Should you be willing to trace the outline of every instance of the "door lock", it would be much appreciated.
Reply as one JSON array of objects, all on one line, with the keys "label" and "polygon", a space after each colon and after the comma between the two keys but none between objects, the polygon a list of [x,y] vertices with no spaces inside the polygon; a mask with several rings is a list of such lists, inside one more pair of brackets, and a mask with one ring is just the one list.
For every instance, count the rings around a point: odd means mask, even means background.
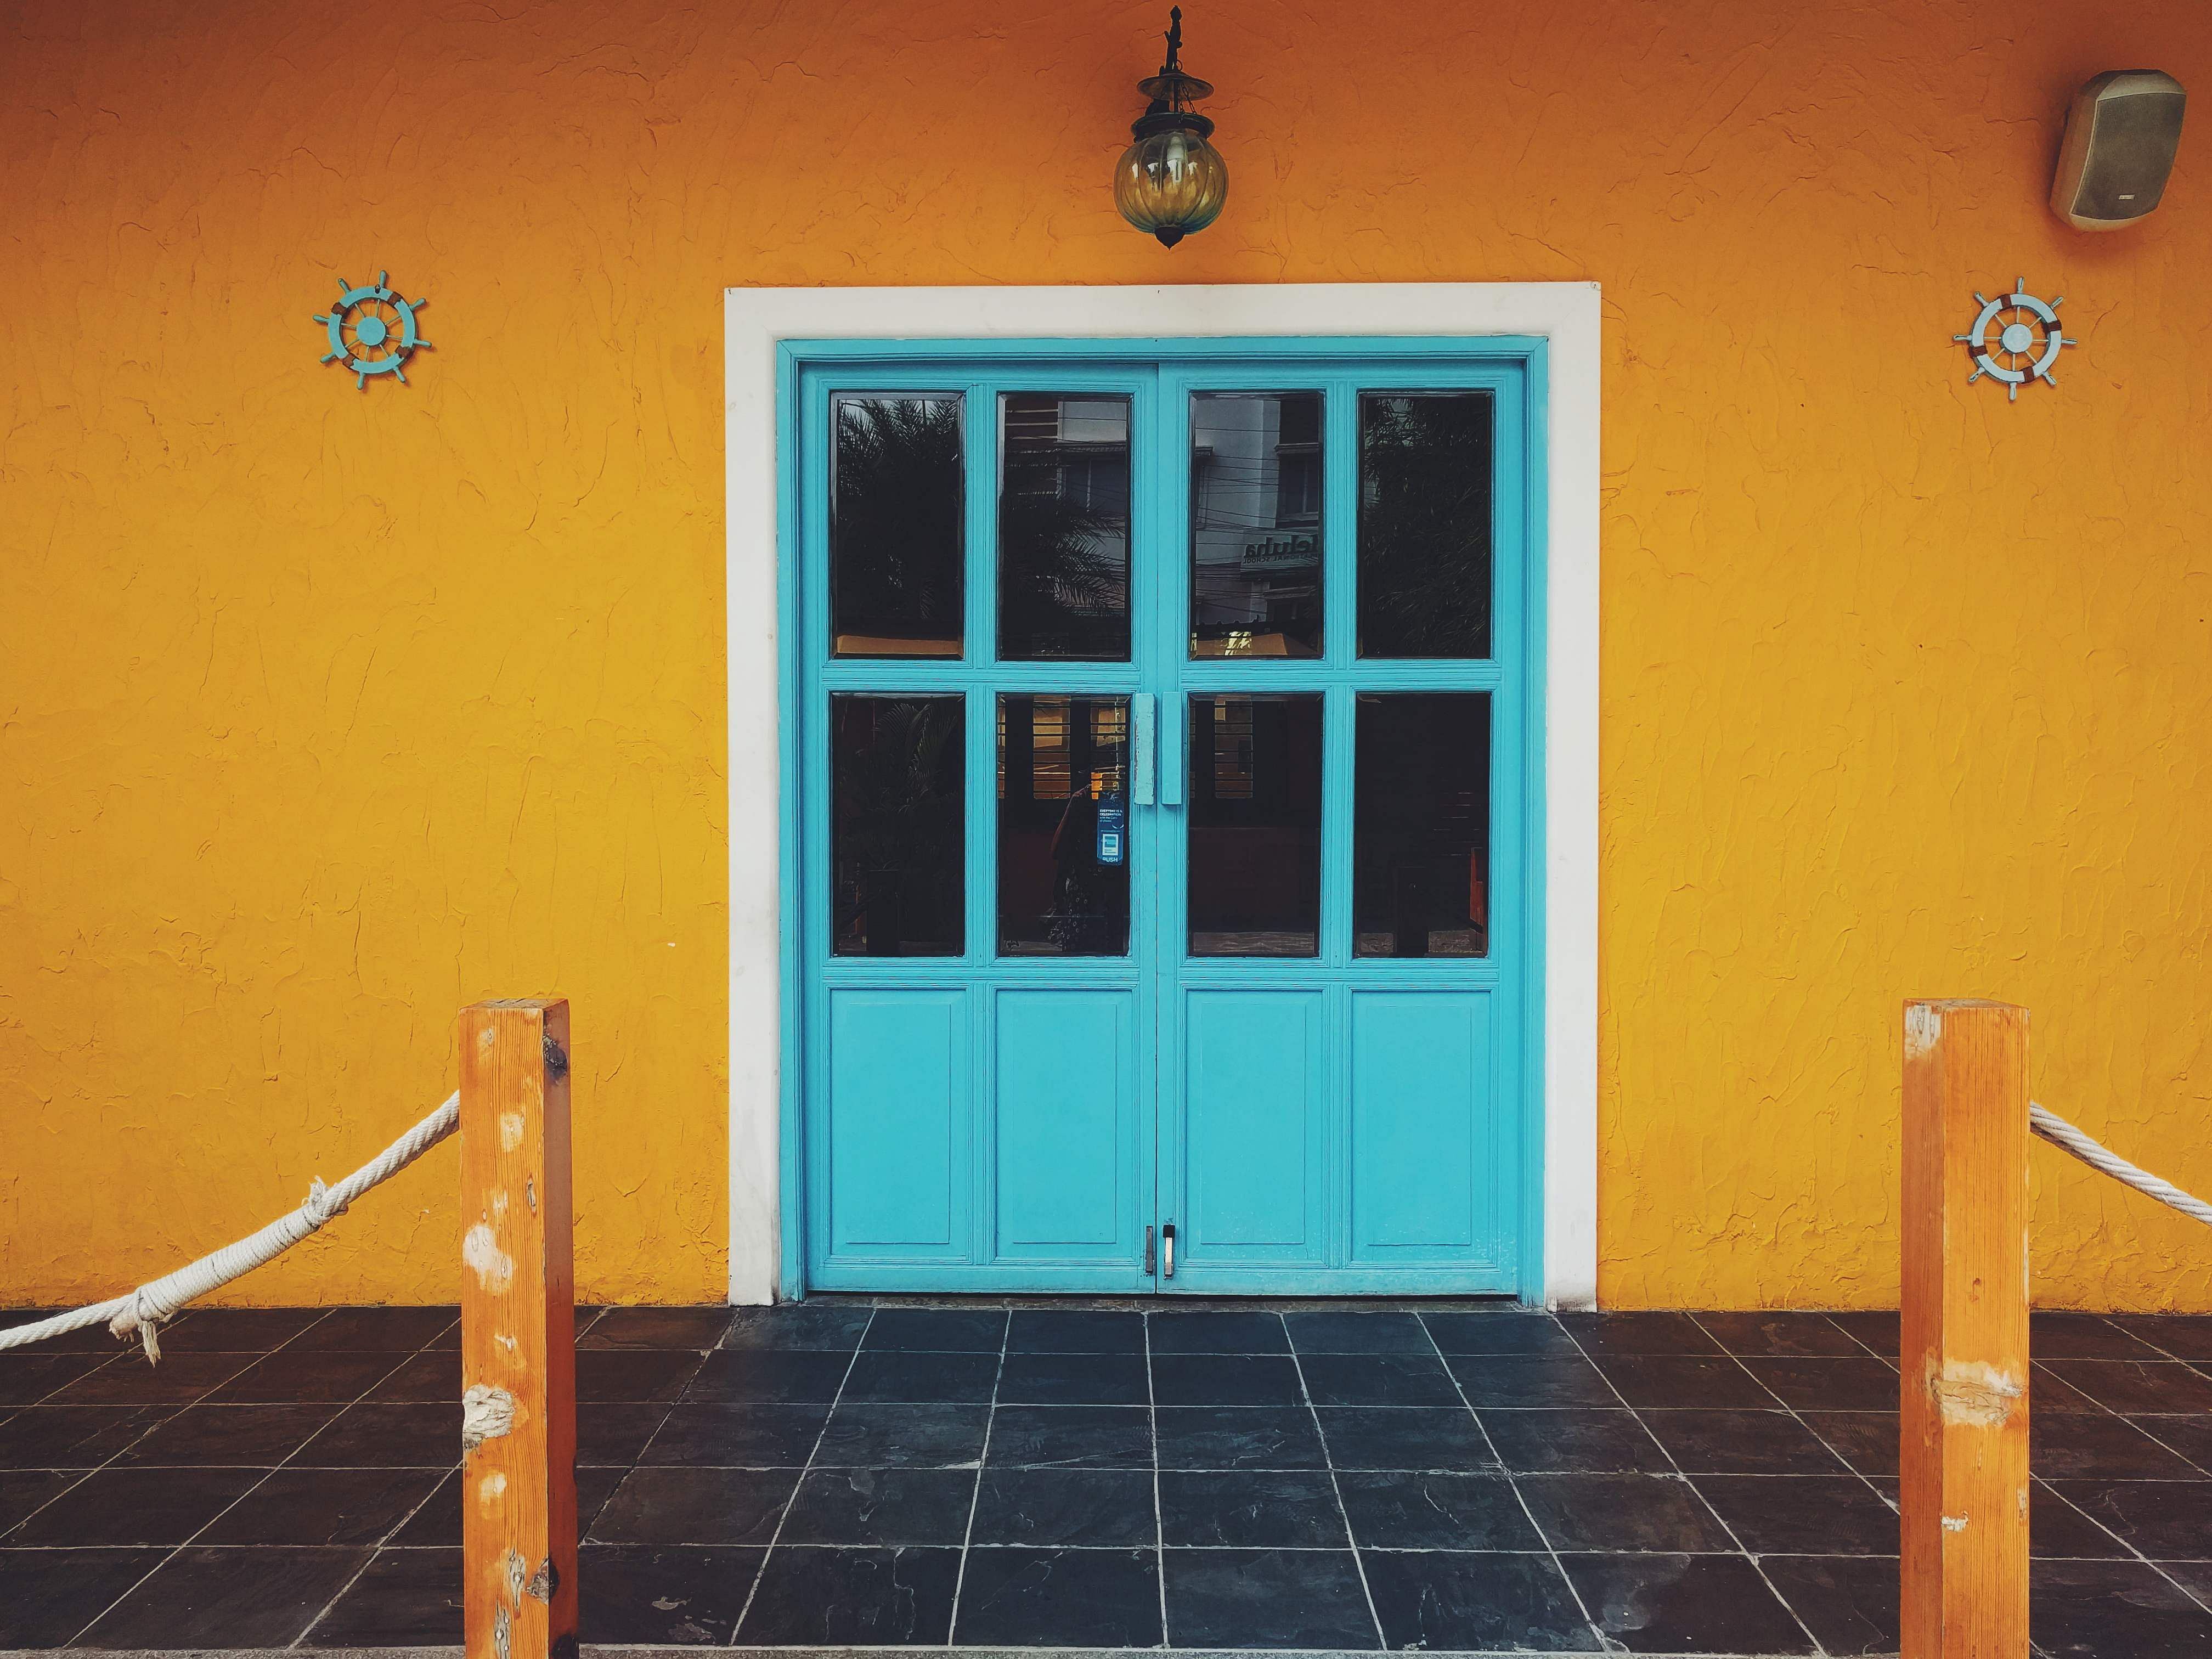
[{"label": "door lock", "polygon": [[1175,1249],[1176,1228],[1173,1223],[1164,1224],[1161,1230],[1163,1252],[1164,1277],[1171,1280],[1175,1275]]}]

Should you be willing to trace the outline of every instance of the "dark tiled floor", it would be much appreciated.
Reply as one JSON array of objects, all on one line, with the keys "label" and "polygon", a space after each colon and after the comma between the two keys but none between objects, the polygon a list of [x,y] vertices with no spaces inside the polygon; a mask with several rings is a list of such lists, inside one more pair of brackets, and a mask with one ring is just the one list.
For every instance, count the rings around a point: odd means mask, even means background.
[{"label": "dark tiled floor", "polygon": [[[781,1310],[625,1308],[579,1319],[579,1483],[586,1641],[597,1644],[1327,1648],[1857,1655],[1896,1648],[1897,1321],[1883,1314],[1541,1315],[1474,1308],[1014,1307],[821,1302]],[[458,1352],[451,1310],[197,1312],[171,1328],[159,1369],[81,1335],[52,1351],[0,1355],[0,1647],[441,1645],[459,1641]],[[2034,1640],[2044,1659],[2146,1659],[2212,1651],[2212,1321],[2038,1315],[2033,1442]]]}]

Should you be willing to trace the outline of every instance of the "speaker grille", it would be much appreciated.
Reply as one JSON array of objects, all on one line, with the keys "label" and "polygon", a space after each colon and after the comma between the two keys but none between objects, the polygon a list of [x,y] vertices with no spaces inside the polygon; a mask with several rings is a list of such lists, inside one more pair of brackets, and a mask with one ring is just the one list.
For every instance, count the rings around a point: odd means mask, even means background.
[{"label": "speaker grille", "polygon": [[2185,97],[2178,93],[2160,91],[2101,99],[2095,104],[2092,136],[2073,206],[2075,214],[2087,218],[2120,222],[2141,216],[2157,206],[2176,154]]}]

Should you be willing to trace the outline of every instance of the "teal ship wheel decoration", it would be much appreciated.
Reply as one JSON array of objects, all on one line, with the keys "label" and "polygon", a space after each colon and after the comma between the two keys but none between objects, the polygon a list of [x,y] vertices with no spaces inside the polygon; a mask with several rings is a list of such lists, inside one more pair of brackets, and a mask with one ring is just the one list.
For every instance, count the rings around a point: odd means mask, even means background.
[{"label": "teal ship wheel decoration", "polygon": [[322,362],[339,362],[357,374],[357,390],[364,390],[369,376],[391,374],[401,384],[407,384],[403,365],[415,349],[431,344],[417,333],[416,311],[428,302],[427,297],[408,301],[386,285],[389,272],[379,271],[377,283],[356,288],[340,277],[341,300],[330,313],[316,313],[313,319],[326,325],[330,349]]},{"label": "teal ship wheel decoration", "polygon": [[1955,342],[1967,344],[1976,366],[1969,384],[1987,375],[2007,386],[2009,401],[2016,401],[2021,386],[2037,379],[2054,386],[2057,384],[2052,369],[2062,348],[2078,345],[2077,340],[2062,336],[2056,308],[2064,302],[2063,295],[2047,303],[2026,291],[2024,278],[2017,278],[2014,292],[1990,299],[1978,292],[1973,295],[1980,309],[1969,333],[1954,336]]}]

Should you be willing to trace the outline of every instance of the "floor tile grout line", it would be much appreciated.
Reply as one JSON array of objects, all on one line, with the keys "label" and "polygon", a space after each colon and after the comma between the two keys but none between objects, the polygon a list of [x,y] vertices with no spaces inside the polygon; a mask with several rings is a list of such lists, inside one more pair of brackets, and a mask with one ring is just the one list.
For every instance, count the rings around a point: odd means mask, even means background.
[{"label": "floor tile grout line", "polygon": [[[1871,1480],[1807,1422],[1794,1405],[1762,1381],[1744,1361],[1744,1357],[1736,1353],[1708,1328],[1695,1314],[1691,1314],[1691,1320],[1719,1346],[1757,1385],[1764,1389],[1779,1405],[1785,1413],[1843,1465],[1847,1474],[1856,1478],[1894,1514],[1898,1509]],[[1686,1478],[1694,1481],[1695,1477],[1686,1474]]]},{"label": "floor tile grout line", "polygon": [[[293,1450],[276,1465],[264,1473],[262,1480],[255,1483],[240,1494],[239,1498],[208,1522],[194,1537],[198,1537],[215,1523],[267,1483],[279,1469],[291,1466],[293,1460],[333,1423],[354,1405],[359,1404],[386,1381],[414,1358],[422,1350],[417,1349],[414,1354],[404,1354],[398,1357],[391,1366],[378,1376],[356,1400],[342,1406],[325,1423],[308,1433]],[[369,1547],[360,1567],[320,1609],[303,1625],[300,1632],[286,1647],[295,1648],[304,1640],[307,1633],[325,1615],[334,1603],[358,1578],[374,1559],[383,1543],[383,1538],[380,1538],[377,1542]],[[414,1513],[435,1493],[444,1477],[441,1475],[439,1480],[434,1480],[422,1499],[392,1528],[387,1530],[384,1537],[388,1537],[411,1519]],[[321,1316],[310,1322],[291,1338],[270,1351],[270,1355],[289,1346],[328,1319],[331,1310],[327,1309]],[[185,1544],[179,1546],[177,1552],[157,1565],[155,1571],[158,1571],[185,1548],[191,1547],[191,1540],[187,1540]],[[138,1586],[135,1585],[131,1588],[134,1593]],[[312,1351],[301,1349],[302,1353]],[[100,1616],[106,1617],[105,1610]],[[79,1632],[80,1637],[85,1632]],[[92,1627],[88,1626],[85,1628],[88,1630]]]},{"label": "floor tile grout line", "polygon": [[[2208,1613],[2212,1613],[2212,1600],[2199,1594],[2170,1573],[2160,1564],[2144,1554],[2141,1548],[2136,1548],[2136,1544],[2127,1537],[2123,1537],[2089,1513],[2074,1500],[2051,1484],[2051,1480],[2042,1475],[2038,1475],[2032,1468],[2028,1473],[2028,1483],[2033,1486],[2039,1486],[2064,1504],[2092,1526],[2126,1551],[2136,1557],[2136,1562],[2141,1562],[2168,1583],[2172,1583],[2183,1595]],[[2121,1422],[2128,1422],[2128,1418],[2124,1418],[2118,1411],[2114,1411],[2107,1405],[2104,1405],[2104,1401],[2094,1401],[2097,1409]],[[2031,1416],[2028,1419],[2032,1427],[2035,1419]],[[2165,1447],[2169,1451],[2172,1451],[2172,1447]],[[2178,1459],[2182,1453],[2174,1453]],[[2073,1416],[2081,1416],[2081,1413],[2073,1413]],[[2027,1396],[2033,1401],[2033,1394]],[[2184,1482],[2184,1484],[2194,1484],[2194,1482]],[[2189,1462],[2184,1458],[2184,1462]]]},{"label": "floor tile grout line", "polygon": [[[394,1527],[387,1530],[371,1548],[360,1567],[302,1628],[291,1643],[286,1644],[288,1650],[300,1649],[313,1632],[331,1613],[367,1572],[389,1544],[390,1540],[397,1536],[434,1498],[447,1479],[452,1478],[465,1468],[465,1458],[457,1457],[424,1495]],[[403,1358],[398,1365],[372,1386],[371,1391],[406,1364],[429,1352],[457,1352],[444,1350],[431,1350],[426,1345]],[[444,1334],[444,1327],[428,1340],[434,1340]],[[339,1419],[335,1416],[330,1420],[334,1423]],[[317,1436],[325,1431],[317,1430]],[[311,1434],[310,1442],[316,1437]],[[343,1416],[343,1409],[337,1416]],[[355,1404],[363,1403],[357,1400]]]},{"label": "floor tile grout line", "polygon": [[[2175,1352],[2172,1349],[2160,1346],[2149,1338],[2118,1324],[2115,1316],[2100,1316],[2109,1324],[2133,1340],[2142,1343],[2166,1359],[2181,1364],[2200,1376],[2212,1379],[2212,1358],[2194,1358]],[[2195,1316],[2130,1316],[2137,1317],[2166,1318],[2188,1318]]]},{"label": "floor tile grout line", "polygon": [[[2178,1416],[2185,1419],[2207,1414],[2201,1413],[2150,1413],[2131,1415],[2112,1407],[2083,1390],[2075,1389],[2100,1412],[2114,1418],[2135,1428],[2179,1460],[2208,1477],[2212,1477],[2212,1459],[2203,1462],[2159,1438],[2141,1419],[2145,1417]],[[2034,1362],[2031,1355],[2031,1386],[2030,1397],[2032,1407]],[[2051,1413],[2045,1415],[2087,1415],[2084,1413]],[[2066,1382],[2063,1375],[2052,1373],[2063,1383]]]},{"label": "floor tile grout line", "polygon": [[[2174,1354],[2119,1324],[2113,1315],[2099,1313],[2089,1316],[2106,1327],[2131,1340],[2136,1341],[2166,1359],[2187,1364],[2191,1363],[2185,1357]],[[2033,1313],[2031,1310],[2031,1345],[2032,1348]]]},{"label": "floor tile grout line", "polygon": [[[669,1352],[698,1352],[701,1356],[701,1363],[686,1378],[683,1386],[666,1401],[624,1402],[611,1401],[579,1402],[580,1422],[581,1408],[584,1404],[611,1405],[636,1403],[662,1406],[661,1413],[653,1427],[639,1444],[636,1454],[629,1458],[626,1465],[596,1465],[587,1466],[595,1468],[622,1467],[623,1480],[641,1467],[675,1467],[665,1465],[647,1465],[643,1461],[646,1454],[666,1426],[678,1406],[684,1403],[684,1396],[692,1382],[703,1371],[706,1361],[713,1353],[722,1351],[718,1346],[702,1350],[664,1350]],[[582,1526],[580,1521],[579,1546],[582,1546],[585,1534],[590,1529]],[[698,1468],[718,1466],[691,1463],[681,1466]],[[827,1419],[825,1415],[824,1426],[826,1430]],[[611,1502],[611,1490],[608,1500]]]},{"label": "floor tile grout line", "polygon": [[804,1481],[811,1470],[865,1345],[879,1307],[871,1303],[869,1316],[855,1339],[853,1350],[809,1454],[778,1516],[777,1523],[757,1566],[747,1595],[732,1626],[728,1646],[733,1646],[750,1610]]},{"label": "floor tile grout line", "polygon": [[1284,1325],[1285,1340],[1298,1381],[1300,1394],[1309,1413],[1323,1454],[1323,1458],[1346,1538],[1346,1545],[1352,1558],[1381,1650],[1389,1651],[1389,1641],[1383,1630],[1357,1540],[1352,1532],[1348,1510],[1327,1437],[1304,1371],[1303,1357],[1284,1316],[1278,1314]]},{"label": "floor tile grout line", "polygon": [[1012,1309],[1004,1311],[1001,1346],[994,1374],[983,1443],[978,1455],[975,1484],[971,1490],[970,1510],[962,1542],[948,1623],[945,1647],[950,1648],[956,1644],[958,1613],[981,1486],[988,1468],[989,1450],[1011,1335]]},{"label": "floor tile grout line", "polygon": [[[107,1470],[119,1459],[149,1436],[206,1398],[206,1395],[225,1385],[267,1356],[255,1353],[240,1353],[238,1357],[245,1360],[245,1364],[219,1382],[213,1384],[200,1395],[181,1402],[142,1401],[144,1406],[158,1407],[166,1404],[170,1407],[146,1425],[137,1437],[119,1447],[100,1463],[82,1471],[79,1478],[51,1495],[35,1509],[19,1518],[9,1527],[0,1530],[0,1547],[4,1547],[4,1540],[29,1522],[48,1507],[96,1475]],[[72,1382],[130,1359],[136,1344],[131,1347],[126,1347],[100,1364],[79,1375]],[[149,1571],[157,1571],[161,1564],[157,1563],[155,1567]],[[100,1616],[104,1616],[106,1609],[103,1608]],[[120,1408],[129,1408],[126,1402]]]},{"label": "floor tile grout line", "polygon": [[[1878,1352],[1872,1345],[1856,1334],[1844,1327],[1831,1314],[1824,1313],[1821,1316],[1844,1338],[1855,1344],[1866,1353],[1890,1364],[1890,1357]],[[1898,1368],[1893,1363],[1893,1369]]]},{"label": "floor tile grout line", "polygon": [[[137,1336],[122,1337],[122,1346],[95,1364],[88,1364],[64,1382],[58,1382],[33,1401],[26,1401],[17,1407],[9,1407],[9,1416],[17,1416],[39,1405],[49,1405],[54,1395],[64,1389],[70,1389],[89,1376],[95,1376],[131,1358],[140,1346]],[[81,1354],[85,1349],[56,1349],[48,1358],[60,1358],[61,1354]],[[12,1525],[6,1531],[15,1531]],[[32,1520],[27,1515],[21,1520]],[[60,1498],[60,1493],[55,1493],[55,1498]],[[45,1509],[45,1504],[40,1504],[40,1509]],[[214,1387],[222,1387],[221,1382]],[[16,1527],[23,1522],[15,1522]]]},{"label": "floor tile grout line", "polygon": [[[2132,1417],[2124,1413],[2113,1413],[2121,1420],[2128,1424],[2168,1453],[2197,1473],[2194,1477],[2179,1477],[2179,1479],[2212,1480],[2212,1459],[2200,1460],[2168,1444],[2145,1425],[2141,1417]],[[2147,1413],[2143,1416],[2178,1415],[2186,1420],[2212,1413]]]},{"label": "floor tile grout line", "polygon": [[[1641,1411],[1628,1402],[1610,1377],[1589,1353],[1573,1331],[1562,1323],[1562,1327],[1569,1340],[1591,1364],[1661,1453],[1674,1473],[1692,1492],[1738,1548],[1765,1586],[1810,1643],[1814,1655],[1825,1656],[1826,1650],[1792,1604],[1776,1589],[1758,1557],[1743,1546],[1741,1539],[1704,1493],[1680,1468],[1679,1462],[1645,1419]],[[1779,1403],[1779,1397],[1768,1389],[1767,1394]]]},{"label": "floor tile grout line", "polygon": [[1143,1332],[1148,1424],[1152,1452],[1151,1481],[1154,1505],[1156,1568],[1162,1649],[1171,1647],[1167,1607],[1164,1514],[1161,1499],[1161,1459],[1158,1441],[1157,1392],[1152,1376],[1152,1354],[1150,1311],[1139,1311],[1140,1327]]},{"label": "floor tile grout line", "polygon": [[[2167,1572],[2162,1563],[2146,1555],[2137,1546],[2106,1525],[2045,1479],[2031,1474],[2031,1484],[2040,1484],[2057,1498],[2131,1553],[2136,1561],[2146,1565],[2196,1605],[2212,1613],[2212,1601]],[[2045,1558],[2056,1559],[2094,1559],[2098,1558]],[[2031,1581],[2033,1577],[2033,1565],[2031,1561]]]},{"label": "floor tile grout line", "polygon": [[[1516,1473],[1506,1467],[1505,1462],[1481,1417],[1467,1397],[1464,1388],[1423,1315],[1415,1316],[1463,1405],[1474,1422],[1491,1454],[1498,1459],[1498,1468],[1526,1520],[1569,1591],[1601,1651],[1616,1646],[1598,1626],[1579,1588],[1566,1572],[1558,1552],[1536,1518],[1519,1486]],[[1555,1328],[1565,1330],[1548,1312],[1541,1316]]]},{"label": "floor tile grout line", "polygon": [[[259,1478],[247,1486],[228,1504],[225,1504],[185,1540],[170,1548],[155,1565],[133,1583],[76,1632],[68,1645],[75,1645],[102,1619],[143,1586],[149,1580],[177,1559],[209,1529],[264,1485],[298,1453],[314,1435],[322,1431],[319,1429],[303,1437],[287,1457],[261,1472]],[[263,1352],[252,1356],[247,1364],[189,1403],[195,1405],[204,1403],[215,1390],[228,1386],[252,1369],[283,1351],[328,1316],[330,1310],[325,1309],[323,1313],[280,1343]],[[404,1356],[394,1359],[393,1364],[376,1375],[362,1394],[348,1405],[356,1404],[401,1364],[405,1363]],[[309,1620],[302,1632],[314,1623],[316,1620]]]},{"label": "floor tile grout line", "polygon": [[[2166,1571],[2161,1565],[2143,1553],[2134,1543],[2103,1524],[2065,1494],[2045,1480],[2043,1484],[2058,1498],[2133,1553],[2136,1559],[2149,1566],[2163,1579],[2191,1601],[2212,1613],[2212,1599],[2199,1594]],[[2192,1468],[2197,1467],[2192,1460],[2150,1434],[2148,1431],[2085,1390],[2075,1389],[2105,1415],[2133,1427]],[[2033,1378],[2034,1365],[2031,1343],[2030,1366],[2030,1391],[2031,1425],[2033,1422]],[[2067,1381],[2063,1374],[2053,1372],[2053,1376],[2062,1382]],[[2031,1469],[2031,1481],[2035,1479]],[[2124,1333],[2132,1337],[2134,1333]]]},{"label": "floor tile grout line", "polygon": [[420,1500],[372,1545],[364,1561],[287,1646],[287,1650],[301,1649],[312,1632],[349,1593],[390,1545],[390,1540],[398,1535],[434,1498],[447,1480],[454,1477],[465,1466],[458,1460],[453,1467],[442,1472]]},{"label": "floor tile grout line", "polygon": [[[76,1374],[38,1398],[12,1410],[11,1413],[48,1403],[53,1396],[85,1378],[108,1369],[130,1358],[139,1346],[136,1337],[123,1339],[125,1345],[87,1369]],[[53,1357],[72,1351],[58,1351]]]},{"label": "floor tile grout line", "polygon": [[131,1448],[187,1407],[179,1406],[145,1425],[137,1437],[115,1449],[100,1463],[76,1470],[51,1471],[61,1473],[75,1473],[78,1478],[65,1485],[0,1531],[0,1548],[21,1547],[7,1545],[7,1539],[54,1503],[114,1463]]}]

